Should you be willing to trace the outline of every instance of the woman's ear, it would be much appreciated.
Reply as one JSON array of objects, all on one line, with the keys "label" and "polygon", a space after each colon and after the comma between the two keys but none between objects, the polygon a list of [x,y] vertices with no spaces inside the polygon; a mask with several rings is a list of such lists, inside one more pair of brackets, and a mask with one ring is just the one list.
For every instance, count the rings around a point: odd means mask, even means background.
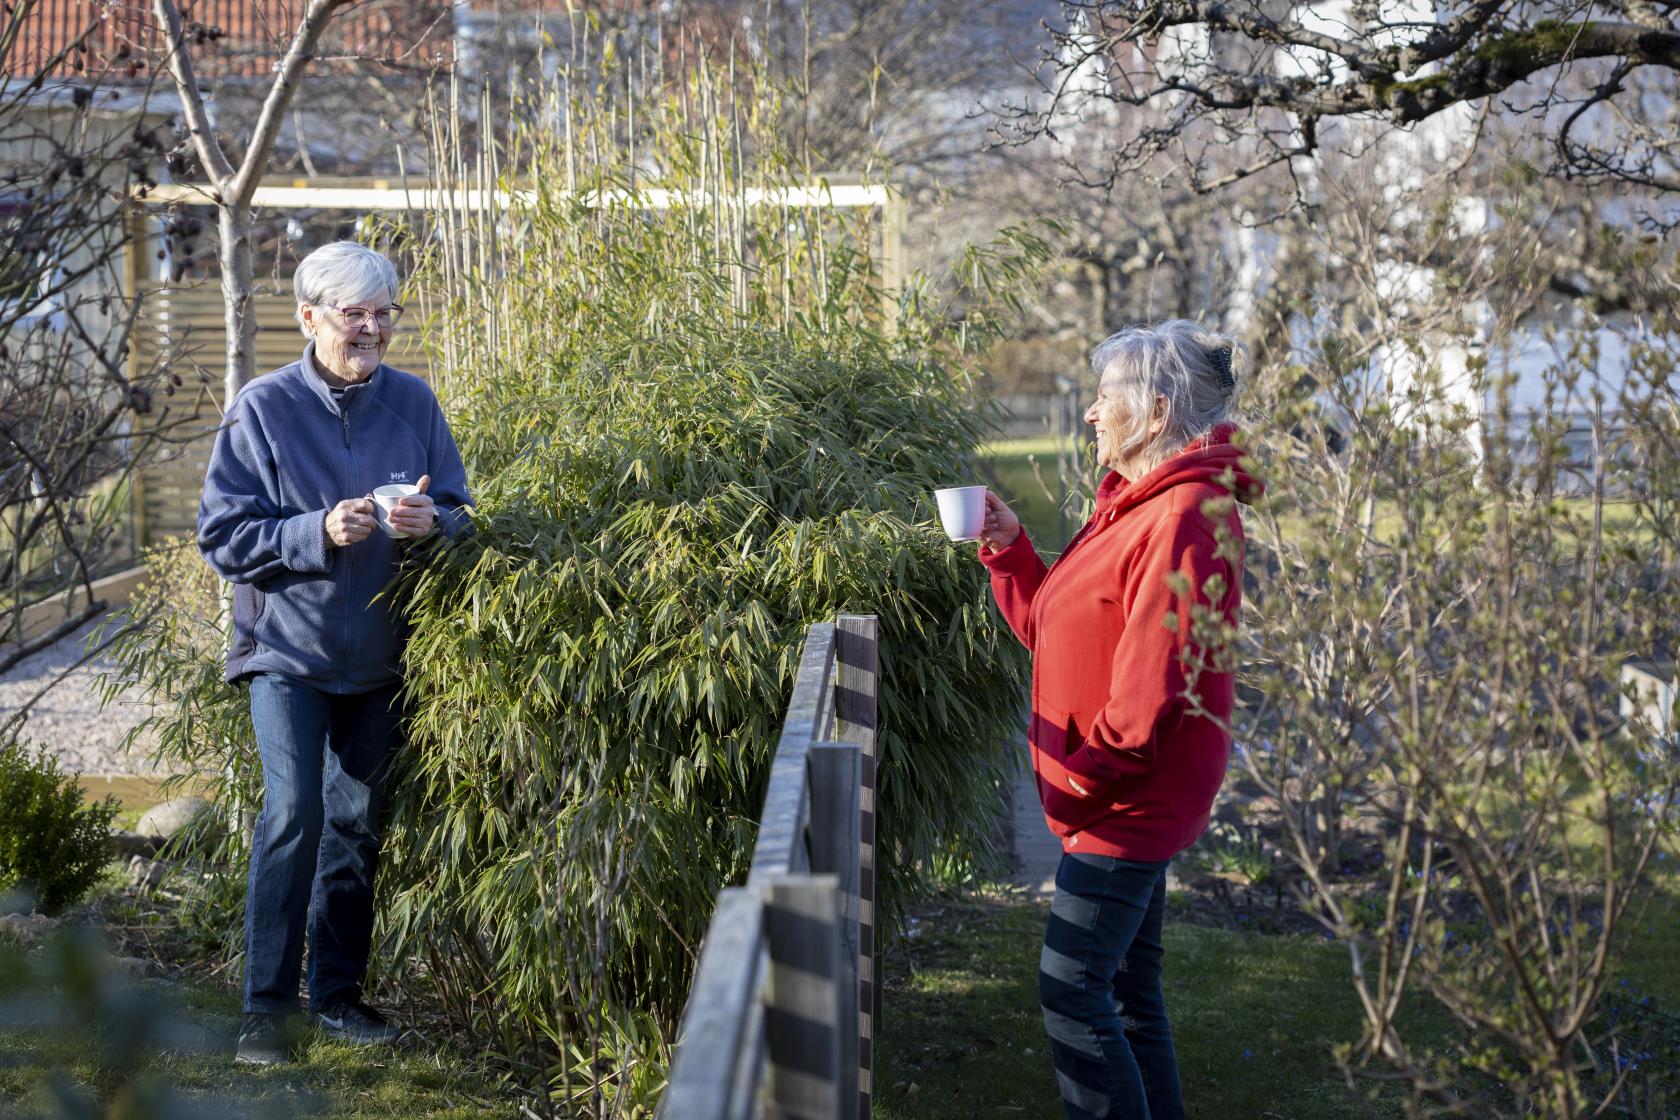
[{"label": "woman's ear", "polygon": [[305,303],[300,305],[299,310],[300,320],[304,329],[312,336],[316,326],[316,313],[313,305]]},{"label": "woman's ear", "polygon": [[1149,432],[1151,437],[1159,435],[1164,429],[1167,419],[1169,407],[1167,399],[1163,394],[1156,394],[1149,423]]}]

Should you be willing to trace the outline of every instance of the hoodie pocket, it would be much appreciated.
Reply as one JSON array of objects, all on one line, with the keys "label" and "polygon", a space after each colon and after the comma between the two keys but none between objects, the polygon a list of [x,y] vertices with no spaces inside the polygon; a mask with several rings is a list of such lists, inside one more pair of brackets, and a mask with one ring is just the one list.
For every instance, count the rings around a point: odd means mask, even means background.
[{"label": "hoodie pocket", "polygon": [[1110,802],[1105,790],[1091,788],[1084,779],[1067,774],[1065,760],[1083,745],[1083,738],[1073,718],[1048,708],[1038,707],[1032,714],[1029,725],[1029,738],[1040,799],[1051,831],[1058,836],[1065,837],[1083,830],[1106,813]]}]

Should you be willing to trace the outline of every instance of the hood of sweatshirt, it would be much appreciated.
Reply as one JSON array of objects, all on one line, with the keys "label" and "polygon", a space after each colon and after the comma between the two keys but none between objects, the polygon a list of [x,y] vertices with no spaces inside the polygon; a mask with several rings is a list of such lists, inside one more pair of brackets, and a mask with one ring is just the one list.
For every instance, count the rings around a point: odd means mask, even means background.
[{"label": "hood of sweatshirt", "polygon": [[1237,430],[1234,425],[1224,424],[1216,427],[1152,470],[1135,480],[1130,480],[1111,470],[1099,484],[1096,495],[1097,513],[1102,514],[1121,514],[1178,485],[1200,481],[1223,487],[1241,503],[1252,504],[1264,491],[1264,484],[1251,472],[1252,461],[1245,450],[1232,441]]}]

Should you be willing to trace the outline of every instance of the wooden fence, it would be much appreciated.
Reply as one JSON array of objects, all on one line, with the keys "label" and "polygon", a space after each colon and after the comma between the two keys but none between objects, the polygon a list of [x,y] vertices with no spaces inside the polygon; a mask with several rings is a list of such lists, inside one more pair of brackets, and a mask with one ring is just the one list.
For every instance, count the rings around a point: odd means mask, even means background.
[{"label": "wooden fence", "polygon": [[761,1116],[800,1120],[867,1120],[871,1113],[874,1027],[880,1006],[874,951],[874,839],[877,648],[875,616],[840,616],[834,624],[815,624],[808,632],[788,713],[778,745],[747,883],[721,892],[706,936],[679,1034],[671,1076],[658,1113],[660,1120],[744,1120]]}]

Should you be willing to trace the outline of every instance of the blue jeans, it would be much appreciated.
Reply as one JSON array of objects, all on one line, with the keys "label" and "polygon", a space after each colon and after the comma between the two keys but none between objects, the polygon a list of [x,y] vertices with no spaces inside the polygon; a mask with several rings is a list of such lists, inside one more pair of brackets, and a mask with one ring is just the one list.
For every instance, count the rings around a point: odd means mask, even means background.
[{"label": "blue jeans", "polygon": [[295,1013],[307,920],[310,1004],[316,1011],[358,998],[370,951],[374,907],[373,888],[384,816],[386,776],[401,734],[397,684],[349,696],[325,693],[284,674],[263,673],[250,680],[250,700],[254,730],[263,765],[265,795],[253,836],[245,920],[245,1012]]},{"label": "blue jeans", "polygon": [[1062,856],[1041,959],[1039,985],[1043,1014],[1063,1103],[1069,1120],[1182,1120],[1184,1114],[1177,1061],[1161,985],[1166,862],[1139,862],[1070,852]]}]

